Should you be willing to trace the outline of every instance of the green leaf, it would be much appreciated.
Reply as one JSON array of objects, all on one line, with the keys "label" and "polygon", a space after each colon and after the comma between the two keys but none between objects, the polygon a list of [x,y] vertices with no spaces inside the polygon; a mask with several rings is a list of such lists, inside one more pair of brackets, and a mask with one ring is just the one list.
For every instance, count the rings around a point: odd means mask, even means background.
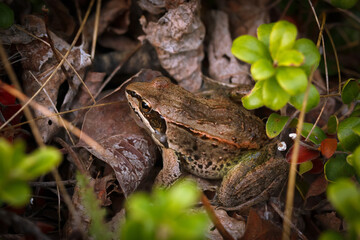
[{"label": "green leaf", "polygon": [[331,4],[335,6],[336,7],[344,9],[348,9],[353,7],[354,6],[355,6],[358,1],[359,0],[331,0]]},{"label": "green leaf", "polygon": [[327,132],[330,134],[336,134],[338,127],[339,123],[338,119],[335,115],[331,115],[329,118],[327,125]]},{"label": "green leaf", "polygon": [[282,116],[276,113],[272,113],[269,117],[266,123],[266,133],[269,138],[273,138],[279,135],[284,128],[289,118],[288,116]]},{"label": "green leaf", "polygon": [[4,3],[0,3],[0,28],[6,29],[12,26],[14,22],[14,13],[12,9],[5,4]]},{"label": "green leaf", "polygon": [[28,203],[28,202],[30,198],[30,194],[31,192],[29,187],[26,182],[20,181],[18,181],[14,180],[16,181],[11,181],[4,185],[3,185],[1,190],[0,191],[0,197],[1,201],[7,202],[9,204],[16,207],[22,206]]},{"label": "green leaf", "polygon": [[248,35],[244,35],[237,38],[233,41],[233,44],[231,50],[234,56],[243,61],[251,64],[263,58],[270,60],[271,60],[268,49],[266,47],[263,43],[254,37]]},{"label": "green leaf", "polygon": [[354,175],[354,168],[347,163],[346,158],[347,154],[337,154],[336,156],[331,158],[326,162],[324,168],[326,180],[333,182],[337,181],[342,178],[346,178],[351,177]]},{"label": "green leaf", "polygon": [[36,150],[27,157],[26,158],[20,166],[19,164],[19,168],[22,168],[25,173],[25,177],[29,180],[37,177],[48,172],[59,164],[61,160],[61,156],[60,152],[56,149],[51,147],[45,147]]},{"label": "green leaf", "polygon": [[[322,129],[317,126],[316,126],[312,132],[309,138],[310,141],[316,144],[321,144],[322,141],[327,137],[325,133],[324,133]],[[314,125],[310,123],[305,123],[304,122],[303,127],[301,134],[304,138],[306,138],[313,127]]]},{"label": "green leaf", "polygon": [[275,24],[276,23],[270,23],[268,24],[261,24],[257,29],[257,35],[259,40],[264,43],[266,47],[269,47],[270,36],[271,32],[272,29]]},{"label": "green leaf", "polygon": [[358,117],[350,117],[340,122],[338,129],[338,138],[343,148],[348,151],[353,152],[360,143],[360,136],[356,134],[353,130],[353,126],[354,127],[360,124],[360,118]]},{"label": "green leaf", "polygon": [[358,96],[360,92],[360,88],[358,82],[359,81],[354,79],[351,79],[347,80],[342,89],[341,97],[343,102],[346,104],[348,104],[357,99]]},{"label": "green leaf", "polygon": [[12,160],[13,150],[9,142],[1,137],[0,139],[0,182],[5,180],[2,178],[8,174],[12,167]]},{"label": "green leaf", "polygon": [[277,54],[281,51],[292,48],[295,42],[295,41],[297,34],[297,30],[294,24],[291,23],[286,21],[279,21],[277,22],[276,22],[271,31],[270,38],[270,42],[269,46],[271,55],[273,59],[277,59]]},{"label": "green leaf", "polygon": [[352,165],[354,168],[358,176],[360,176],[360,146],[358,146],[352,155],[353,155],[352,160]]},{"label": "green leaf", "polygon": [[253,80],[258,80],[258,81],[267,79],[271,77],[275,74],[275,69],[270,61],[266,59],[260,59],[253,64],[252,65],[250,70],[253,78],[255,79]]},{"label": "green leaf", "polygon": [[258,108],[264,105],[263,100],[262,94],[262,90],[264,83],[264,81],[259,81],[258,83],[257,81],[254,87],[250,93],[242,98],[242,103],[245,108],[250,110]]},{"label": "green leaf", "polygon": [[292,96],[302,93],[306,90],[306,87],[308,83],[307,81],[307,77],[305,73],[302,69],[294,67],[279,67],[278,69],[277,67],[276,78],[277,80],[280,85],[286,92]]},{"label": "green leaf", "polygon": [[360,124],[357,125],[352,128],[352,130],[358,135],[360,135]]},{"label": "green leaf", "polygon": [[[316,107],[319,103],[320,99],[320,95],[316,88],[313,84],[311,84],[309,92],[307,104],[306,109],[305,111],[307,112]],[[305,92],[304,92],[291,97],[290,99],[290,103],[296,108],[299,110],[301,110],[304,99]]]},{"label": "green leaf", "polygon": [[[349,179],[342,179],[337,182],[330,184],[327,189],[327,196],[331,203],[336,208],[338,212],[348,220],[354,220],[359,218],[360,214],[360,204],[359,206],[360,198],[360,194],[359,190],[353,182]],[[349,224],[352,221],[348,221]]]},{"label": "green leaf", "polygon": [[339,233],[331,230],[327,230],[327,231],[321,233],[319,240],[344,240],[344,237]]},{"label": "green leaf", "polygon": [[294,50],[282,50],[284,51],[280,51],[277,56],[277,59],[275,59],[277,66],[285,66],[296,67],[302,65],[304,61],[304,56],[300,51]]},{"label": "green leaf", "polygon": [[305,173],[309,171],[313,168],[313,164],[312,161],[308,161],[301,163],[299,166],[299,175],[303,175]]},{"label": "green leaf", "polygon": [[294,49],[297,50],[303,54],[305,58],[304,64],[300,67],[305,71],[308,76],[310,75],[311,69],[314,65],[314,70],[318,67],[320,60],[320,54],[316,46],[311,40],[304,38],[297,40],[294,45]]},{"label": "green leaf", "polygon": [[276,111],[284,107],[289,100],[290,99],[290,95],[282,89],[278,83],[275,78],[271,78],[267,80],[266,80],[263,87],[262,91],[263,95],[263,99],[264,105],[275,111]]}]

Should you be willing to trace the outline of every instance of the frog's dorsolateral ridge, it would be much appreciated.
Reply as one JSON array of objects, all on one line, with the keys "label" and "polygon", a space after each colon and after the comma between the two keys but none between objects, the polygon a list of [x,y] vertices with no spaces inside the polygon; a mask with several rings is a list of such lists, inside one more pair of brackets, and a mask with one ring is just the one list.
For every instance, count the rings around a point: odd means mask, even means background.
[{"label": "frog's dorsolateral ridge", "polygon": [[[126,95],[130,106],[143,123],[155,142],[163,151],[164,166],[173,164],[164,164],[171,158],[172,163],[176,158],[183,169],[197,176],[208,179],[220,179],[225,176],[219,192],[219,198],[223,205],[235,205],[243,202],[244,196],[239,200],[228,201],[223,194],[233,197],[224,185],[231,184],[236,184],[228,174],[243,176],[239,180],[243,186],[247,178],[251,178],[251,172],[257,173],[261,165],[268,166],[264,163],[273,158],[269,155],[270,150],[266,148],[269,142],[265,132],[264,124],[260,119],[229,100],[221,99],[207,99],[189,92],[164,77],[159,77],[150,82],[136,82],[127,86]],[[235,188],[239,195],[245,194],[241,189]],[[264,191],[264,187],[258,190],[259,195]],[[247,161],[244,157],[248,155],[252,161]],[[235,173],[233,169],[238,169],[242,174]],[[164,168],[162,173],[164,177],[164,171],[172,171]],[[238,167],[242,164],[244,168]],[[267,175],[272,173],[263,173]],[[243,164],[249,162],[251,164]]]}]

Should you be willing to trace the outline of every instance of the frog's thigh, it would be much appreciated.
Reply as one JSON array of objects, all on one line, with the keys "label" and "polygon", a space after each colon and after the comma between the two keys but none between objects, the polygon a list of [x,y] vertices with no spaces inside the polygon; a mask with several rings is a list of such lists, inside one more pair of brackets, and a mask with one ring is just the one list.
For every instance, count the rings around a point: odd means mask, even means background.
[{"label": "frog's thigh", "polygon": [[162,149],[163,167],[163,168],[159,173],[155,180],[155,184],[158,185],[165,186],[169,186],[173,183],[181,176],[180,165],[178,159],[178,158],[173,150],[169,149]]},{"label": "frog's thigh", "polygon": [[287,163],[282,159],[272,158],[262,164],[255,167],[244,166],[248,169],[247,173],[243,171],[244,167],[241,163],[240,163],[230,170],[224,179],[220,188],[219,191],[218,197],[221,204],[226,207],[240,206],[244,204],[251,206],[265,200],[283,183],[287,175]]}]

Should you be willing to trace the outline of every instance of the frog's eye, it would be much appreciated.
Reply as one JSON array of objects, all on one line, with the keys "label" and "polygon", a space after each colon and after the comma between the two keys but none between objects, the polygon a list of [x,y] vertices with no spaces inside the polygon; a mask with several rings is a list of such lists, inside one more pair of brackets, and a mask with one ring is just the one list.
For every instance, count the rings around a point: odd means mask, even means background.
[{"label": "frog's eye", "polygon": [[147,113],[151,111],[151,108],[149,104],[143,100],[142,100],[140,104],[140,107],[143,112]]}]

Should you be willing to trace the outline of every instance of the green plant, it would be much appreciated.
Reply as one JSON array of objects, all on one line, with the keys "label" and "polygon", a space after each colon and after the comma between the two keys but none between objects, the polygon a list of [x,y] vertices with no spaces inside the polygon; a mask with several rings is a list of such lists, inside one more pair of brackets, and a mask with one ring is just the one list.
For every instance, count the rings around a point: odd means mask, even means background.
[{"label": "green plant", "polygon": [[4,202],[14,206],[20,206],[26,204],[30,197],[31,190],[27,183],[27,181],[34,179],[56,167],[61,162],[61,154],[57,149],[50,147],[39,148],[30,154],[25,154],[25,145],[21,142],[16,142],[13,146],[4,139],[0,139],[0,204]]},{"label": "green plant", "polygon": [[144,193],[135,193],[126,200],[126,218],[119,226],[119,232],[111,232],[108,225],[106,225],[104,220],[106,214],[105,210],[100,207],[99,202],[90,186],[89,181],[82,175],[78,173],[77,178],[82,203],[85,208],[85,212],[91,220],[89,231],[90,236],[96,239],[171,239],[205,239],[205,230],[209,223],[209,220],[205,212],[191,209],[197,202],[200,196],[200,192],[197,188],[195,183],[187,180],[176,183],[169,189],[155,188],[151,195]]},{"label": "green plant", "polygon": [[[296,26],[286,21],[279,21],[275,23],[260,25],[257,30],[257,38],[247,35],[240,36],[233,41],[232,52],[236,57],[245,62],[251,64],[251,74],[256,83],[250,94],[242,98],[243,105],[249,109],[253,109],[258,108],[264,105],[274,110],[278,110],[284,106],[289,102],[300,110],[303,101],[304,93],[307,87],[309,74],[318,66],[320,59],[320,55],[315,45],[311,40],[303,38],[296,40],[297,32]],[[311,84],[310,89],[308,102],[306,110],[308,111],[317,105],[320,97],[318,92],[315,87]]]},{"label": "green plant", "polygon": [[207,215],[202,211],[196,211],[191,209],[200,197],[200,193],[195,184],[189,180],[177,183],[168,190],[160,188],[156,188],[150,196],[144,193],[136,193],[129,198],[126,205],[127,214],[127,218],[121,230],[121,239],[205,239],[205,230],[209,223]]},{"label": "green plant", "polygon": [[14,22],[14,15],[13,11],[10,7],[3,3],[0,3],[0,28],[6,29],[12,26]]}]

